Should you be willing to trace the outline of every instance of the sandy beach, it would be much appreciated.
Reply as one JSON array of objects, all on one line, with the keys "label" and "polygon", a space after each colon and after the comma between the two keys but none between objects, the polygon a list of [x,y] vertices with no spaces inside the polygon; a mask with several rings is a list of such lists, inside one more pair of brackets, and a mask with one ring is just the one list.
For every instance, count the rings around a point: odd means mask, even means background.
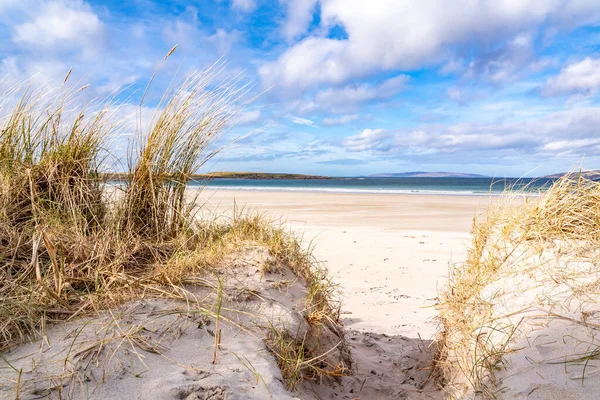
[{"label": "sandy beach", "polygon": [[273,219],[279,219],[304,238],[305,243],[314,246],[314,253],[318,260],[323,262],[340,287],[345,315],[344,322],[346,329],[426,339],[430,339],[435,332],[435,323],[431,320],[436,311],[430,306],[435,303],[439,287],[444,283],[449,264],[464,261],[470,234],[473,217],[484,210],[493,199],[487,196],[453,196],[320,193],[310,192],[270,192],[231,190],[212,190],[208,187],[200,194],[200,200],[213,212],[228,214],[233,207],[234,199],[238,208],[268,213]]},{"label": "sandy beach", "polygon": [[[394,195],[205,190],[196,194],[204,214],[227,220],[235,209],[262,213],[303,237],[303,245],[312,248],[317,261],[326,268],[336,285],[341,302],[343,330],[319,334],[338,348],[340,365],[351,368],[352,374],[323,382],[307,380],[294,392],[285,391],[280,371],[262,347],[264,331],[242,332],[239,327],[258,327],[279,324],[303,341],[309,331],[303,316],[305,287],[286,266],[264,277],[261,265],[270,265],[264,249],[245,247],[234,266],[221,274],[228,309],[241,310],[231,315],[237,322],[223,329],[223,344],[217,364],[210,363],[211,353],[197,349],[210,349],[214,340],[209,328],[201,330],[191,328],[206,326],[206,322],[177,317],[189,313],[189,305],[144,299],[125,305],[115,313],[109,312],[87,320],[77,320],[53,327],[46,332],[47,340],[28,343],[6,354],[11,363],[0,370],[6,380],[13,382],[12,372],[18,367],[26,370],[22,398],[34,398],[37,393],[55,393],[57,389],[47,376],[55,376],[61,387],[89,392],[90,398],[105,398],[124,395],[145,398],[159,394],[166,398],[228,398],[228,393],[247,393],[247,398],[340,399],[443,399],[444,394],[429,377],[436,347],[433,339],[438,330],[434,305],[451,265],[465,260],[473,217],[484,211],[494,198],[474,196]],[[101,370],[90,370],[86,365],[90,343],[105,343],[110,347],[97,354],[113,354],[105,365],[97,360]],[[216,299],[210,283],[204,283],[189,294],[213,304]],[[77,349],[68,374],[54,367],[74,345]],[[32,354],[38,354],[44,367],[29,369],[25,363]],[[143,357],[129,336],[141,330],[146,333],[138,339],[143,343]],[[91,384],[76,384],[80,376],[90,376]],[[9,387],[0,396],[10,398],[16,390]],[[104,381],[104,367],[112,378]],[[267,320],[257,323],[260,314]]]},{"label": "sandy beach", "polygon": [[600,124],[600,54],[597,50],[600,1],[480,1],[238,0],[176,1],[0,0],[0,72],[0,330],[0,400],[70,399],[261,400],[561,400],[600,399]]},{"label": "sandy beach", "polygon": [[207,211],[228,217],[235,203],[237,208],[266,214],[303,237],[306,246],[312,246],[316,257],[328,270],[339,289],[342,306],[342,320],[350,345],[355,368],[353,376],[342,379],[340,384],[323,386],[307,384],[300,398],[391,399],[403,398],[418,399],[441,399],[446,397],[430,380],[432,360],[436,350],[433,338],[438,330],[434,305],[452,264],[464,262],[470,241],[473,218],[484,211],[495,198],[486,196],[403,195],[299,192],[268,192],[205,189],[199,196]]},{"label": "sandy beach", "polygon": [[[296,249],[311,248],[318,263],[328,271],[342,305],[340,321],[324,318],[311,326],[310,279],[293,271],[293,259],[283,262],[281,251],[240,237],[226,236],[235,250],[218,263],[212,273],[192,276],[183,290],[185,297],[160,299],[144,296],[119,307],[46,328],[43,339],[28,342],[5,353],[0,378],[8,384],[0,392],[0,398],[33,399],[40,395],[58,398],[68,391],[67,399],[84,394],[86,398],[261,399],[319,400],[326,399],[367,400],[473,398],[483,389],[489,399],[499,392],[513,398],[551,399],[559,388],[562,398],[593,398],[597,385],[579,386],[581,376],[585,377],[587,364],[597,372],[596,349],[580,357],[577,346],[593,339],[595,326],[587,322],[597,311],[597,301],[584,291],[599,287],[594,262],[597,247],[583,248],[565,236],[550,244],[545,240],[550,228],[536,232],[528,213],[554,212],[551,201],[513,204],[492,196],[400,195],[191,189],[188,197],[197,199],[202,216],[222,227],[239,220],[252,226],[252,221],[272,221],[303,239]],[[290,385],[284,367],[304,364],[323,372]],[[490,365],[478,363],[481,351],[494,352],[500,347],[507,363],[499,358]],[[493,326],[489,349],[470,336],[488,335],[489,314],[505,328]],[[277,353],[287,342],[309,355],[308,361],[297,353]],[[258,212],[262,218],[231,218],[234,211],[248,216]],[[494,210],[478,221],[477,228],[471,233],[473,220],[488,210]],[[223,300],[223,328],[218,327],[218,313]],[[568,368],[564,372],[557,359],[567,360]],[[473,295],[470,291],[476,284],[483,287]],[[572,343],[563,342],[566,336],[573,337]],[[591,360],[581,367],[581,357]],[[440,371],[446,384],[440,387]],[[489,255],[472,256],[477,251]]]}]

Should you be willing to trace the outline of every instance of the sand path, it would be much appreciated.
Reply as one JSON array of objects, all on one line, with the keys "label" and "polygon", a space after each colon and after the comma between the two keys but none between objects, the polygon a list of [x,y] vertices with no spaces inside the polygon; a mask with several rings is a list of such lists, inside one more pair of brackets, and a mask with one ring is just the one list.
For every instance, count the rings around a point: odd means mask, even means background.
[{"label": "sand path", "polygon": [[[6,362],[0,363],[0,398],[39,398],[123,398],[222,399],[234,393],[235,398],[260,399],[268,398],[313,400],[332,399],[362,400],[441,399],[445,396],[428,378],[434,348],[431,340],[435,332],[433,305],[450,263],[464,261],[473,216],[491,201],[487,197],[372,195],[206,190],[199,195],[205,202],[204,212],[231,215],[235,198],[238,206],[269,213],[274,218],[284,216],[289,227],[304,236],[305,243],[315,245],[314,254],[329,270],[339,288],[343,304],[343,321],[352,357],[352,374],[324,384],[307,381],[295,392],[286,392],[275,359],[264,347],[263,334],[244,334],[235,326],[255,326],[254,315],[277,315],[277,322],[287,326],[304,319],[298,312],[304,299],[302,288],[289,289],[283,297],[276,280],[286,280],[286,274],[265,279],[257,266],[260,250],[249,248],[244,261],[223,281],[232,283],[224,291],[243,320],[224,329],[218,363],[211,364],[214,336],[208,322],[189,315],[186,303],[148,299],[124,305],[120,309],[50,327],[44,339],[24,344],[5,354]],[[194,288],[209,291],[196,294],[210,303],[216,301],[210,285]],[[259,294],[260,302],[234,300],[247,291]],[[244,366],[237,354],[241,354],[249,367]],[[302,336],[301,329],[290,329]]]},{"label": "sand path", "polygon": [[436,326],[431,319],[436,313],[430,306],[435,303],[439,287],[444,283],[450,262],[464,262],[473,217],[490,203],[491,198],[483,196],[388,195],[299,192],[267,192],[206,189],[201,195],[209,207],[223,212],[232,208],[234,199],[239,207],[266,212],[276,218],[284,216],[292,229],[303,235],[306,242],[314,245],[316,257],[326,265],[341,289],[345,314],[344,323],[347,329],[427,339],[431,339]]},{"label": "sand path", "polygon": [[344,312],[343,319],[355,364],[355,373],[333,386],[306,384],[300,397],[304,399],[441,399],[445,397],[429,380],[429,369],[435,349],[431,344],[436,330],[434,305],[437,299],[438,288],[444,284],[450,263],[465,261],[473,217],[484,210],[493,199],[481,196],[438,196],[269,192],[222,190],[205,190],[201,195],[208,207],[218,213],[230,214],[235,199],[237,207],[268,213],[275,218],[282,218],[296,232],[303,235],[306,243],[314,246],[314,254],[327,268],[340,289]]}]

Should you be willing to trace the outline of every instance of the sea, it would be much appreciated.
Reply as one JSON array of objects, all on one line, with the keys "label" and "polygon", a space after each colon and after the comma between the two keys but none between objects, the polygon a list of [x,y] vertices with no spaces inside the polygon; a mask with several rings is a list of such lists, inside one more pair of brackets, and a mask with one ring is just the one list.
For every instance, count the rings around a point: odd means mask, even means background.
[{"label": "sea", "polygon": [[416,194],[473,195],[478,196],[499,195],[507,190],[520,191],[527,193],[539,193],[549,187],[554,180],[546,178],[482,178],[424,177],[397,177],[391,178],[385,177],[349,177],[351,178],[291,180],[285,179],[217,179],[210,181],[192,181],[188,185],[192,187],[206,187],[210,189],[228,189],[256,191],[318,192],[347,193],[396,194]]}]

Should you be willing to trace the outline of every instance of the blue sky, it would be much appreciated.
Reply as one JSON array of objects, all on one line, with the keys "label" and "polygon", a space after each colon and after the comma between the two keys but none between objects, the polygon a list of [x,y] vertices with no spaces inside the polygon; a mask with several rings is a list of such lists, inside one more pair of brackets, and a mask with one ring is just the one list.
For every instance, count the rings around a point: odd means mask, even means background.
[{"label": "blue sky", "polygon": [[[89,84],[95,96],[105,96],[123,86],[132,93],[144,87],[157,65],[162,65],[149,106],[174,73],[207,66],[223,56],[229,74],[244,73],[244,81],[253,85],[249,95],[261,94],[243,113],[239,121],[227,134],[226,139],[253,134],[226,148],[208,168],[222,170],[310,173],[349,176],[418,170],[468,172],[499,176],[541,175],[567,170],[579,163],[592,170],[600,166],[600,2],[583,0],[455,0],[451,2],[439,0],[340,0],[86,1],[0,0],[0,74],[23,80],[33,76],[33,84],[60,81],[71,67],[75,81]],[[175,44],[179,48],[167,62],[160,61]]]}]

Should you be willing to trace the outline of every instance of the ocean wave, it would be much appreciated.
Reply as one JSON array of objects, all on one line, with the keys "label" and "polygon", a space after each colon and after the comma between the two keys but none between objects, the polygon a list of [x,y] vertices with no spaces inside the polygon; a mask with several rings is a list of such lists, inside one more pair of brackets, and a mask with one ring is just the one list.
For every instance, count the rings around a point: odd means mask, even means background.
[{"label": "ocean wave", "polygon": [[373,189],[351,188],[336,188],[298,187],[286,187],[282,186],[278,187],[252,186],[237,186],[215,185],[207,185],[205,189],[232,190],[255,191],[278,192],[315,192],[336,193],[359,194],[391,194],[436,195],[476,196],[497,196],[502,194],[502,192],[495,192],[471,190],[448,190],[426,189]]},{"label": "ocean wave", "polygon": [[[268,186],[254,186],[250,185],[238,186],[212,184],[204,185],[196,183],[192,183],[187,186],[193,188],[200,188],[212,190],[247,191],[272,192],[308,192],[354,194],[381,194],[414,195],[436,195],[459,196],[501,196],[504,192],[500,190],[493,191],[472,189],[473,190],[459,189],[435,189],[431,188],[425,189],[408,188],[404,189],[378,188],[351,188],[329,187],[316,187]],[[106,182],[107,187],[124,188],[124,184],[119,182]],[[534,196],[538,194],[525,191],[521,192],[515,191],[519,195]]]}]

